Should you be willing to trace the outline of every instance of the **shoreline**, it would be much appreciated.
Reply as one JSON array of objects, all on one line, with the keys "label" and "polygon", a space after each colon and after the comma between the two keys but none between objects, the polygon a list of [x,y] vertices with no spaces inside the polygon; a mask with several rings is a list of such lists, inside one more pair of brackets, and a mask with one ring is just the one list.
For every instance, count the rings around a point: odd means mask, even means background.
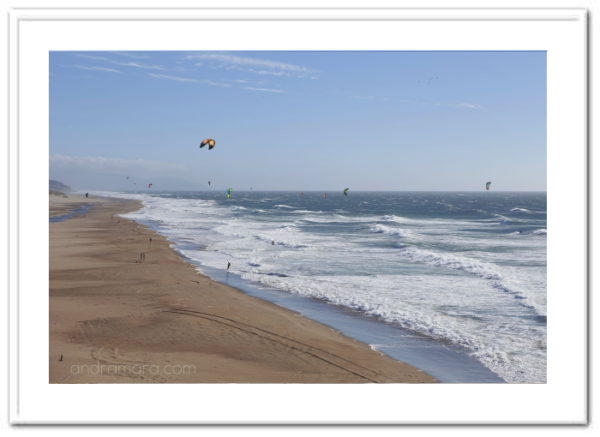
[{"label": "shoreline", "polygon": [[[162,221],[134,217],[140,210],[133,214],[125,214],[124,217],[131,219],[157,233],[165,236],[172,243],[171,247],[188,263],[196,267],[196,271],[222,284],[230,286],[246,294],[277,305],[283,308],[299,313],[303,316],[329,327],[346,336],[366,344],[371,348],[401,362],[415,367],[430,375],[439,382],[448,383],[504,383],[508,382],[471,355],[467,349],[457,344],[411,330],[377,316],[373,315],[317,297],[286,291],[244,278],[236,273],[209,266],[185,254],[189,247],[189,242],[170,236],[169,228],[163,228]],[[204,248],[206,254],[211,250]],[[116,197],[123,200],[128,197]]]},{"label": "shoreline", "polygon": [[[468,355],[468,351],[460,346],[438,340],[404,328],[375,316],[367,315],[356,310],[313,297],[298,295],[272,288],[268,288],[245,280],[234,274],[226,275],[213,269],[209,273],[206,266],[200,266],[204,270],[199,273],[205,275],[216,281],[233,287],[248,295],[273,303],[283,308],[297,312],[303,316],[327,326],[351,338],[368,345],[372,349],[382,353],[398,361],[418,368],[442,383],[508,383],[475,359]],[[193,260],[188,259],[188,262],[195,265]]]},{"label": "shoreline", "polygon": [[[136,222],[117,216],[140,207],[139,201],[93,197],[84,199],[71,194],[68,200],[60,200],[64,209],[72,208],[75,202],[93,204],[91,209],[62,221],[50,223],[50,338],[49,383],[159,383],[163,382],[248,383],[355,383],[367,382],[424,383],[436,382],[434,378],[420,370],[374,350],[368,345],[348,337],[333,329],[273,303],[257,298],[198,273],[193,265],[185,261],[161,235]],[[56,209],[56,196],[51,196],[50,207]]]}]

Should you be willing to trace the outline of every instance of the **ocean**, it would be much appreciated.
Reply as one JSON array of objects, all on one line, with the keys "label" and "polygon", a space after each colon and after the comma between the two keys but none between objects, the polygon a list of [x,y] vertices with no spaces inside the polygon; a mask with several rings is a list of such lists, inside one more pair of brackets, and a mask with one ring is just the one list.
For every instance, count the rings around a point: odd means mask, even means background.
[{"label": "ocean", "polygon": [[191,192],[97,193],[117,197],[137,198],[143,202],[143,209],[123,216],[151,226],[171,241],[175,249],[209,275],[224,271],[231,262],[229,273],[254,286],[319,300],[388,326],[396,326],[417,336],[457,348],[508,383],[546,383],[546,192],[349,192],[347,197],[340,192],[280,192],[234,191],[228,200],[222,190]]}]

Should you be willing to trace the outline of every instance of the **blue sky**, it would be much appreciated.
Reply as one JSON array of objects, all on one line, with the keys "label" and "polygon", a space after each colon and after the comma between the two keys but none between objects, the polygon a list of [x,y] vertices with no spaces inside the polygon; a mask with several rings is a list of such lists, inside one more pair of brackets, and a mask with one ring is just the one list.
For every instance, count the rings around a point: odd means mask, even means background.
[{"label": "blue sky", "polygon": [[[139,188],[153,182],[155,189],[206,189],[209,179],[215,188],[303,190],[336,190],[346,186],[356,190],[480,190],[489,179],[496,190],[546,190],[546,56],[543,52],[50,52],[50,175],[78,189],[118,189]],[[216,138],[217,147],[210,151],[197,148],[202,138]]]}]

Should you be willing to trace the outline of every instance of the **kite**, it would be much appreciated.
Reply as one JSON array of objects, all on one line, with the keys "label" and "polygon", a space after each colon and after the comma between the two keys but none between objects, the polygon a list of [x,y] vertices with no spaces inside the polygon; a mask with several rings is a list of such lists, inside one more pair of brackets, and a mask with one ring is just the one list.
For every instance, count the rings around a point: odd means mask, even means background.
[{"label": "kite", "polygon": [[343,193],[346,197],[348,194],[349,188],[345,188],[343,191]]},{"label": "kite", "polygon": [[216,143],[214,139],[206,139],[202,140],[199,147],[202,148],[207,145],[209,150],[213,149],[215,147]]},{"label": "kite", "polygon": [[492,183],[493,182],[489,181],[486,183],[485,189],[486,187],[486,190],[489,190]]},{"label": "kite", "polygon": [[148,185],[148,189],[152,187],[153,184],[151,183],[149,184]]}]

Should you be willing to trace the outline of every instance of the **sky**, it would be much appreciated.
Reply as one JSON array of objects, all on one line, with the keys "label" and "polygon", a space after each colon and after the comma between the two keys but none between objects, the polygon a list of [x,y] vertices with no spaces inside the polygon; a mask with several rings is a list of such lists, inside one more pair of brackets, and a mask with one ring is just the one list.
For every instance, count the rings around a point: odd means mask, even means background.
[{"label": "sky", "polygon": [[[356,191],[367,190],[479,191],[489,180],[497,191],[546,191],[546,52],[505,52],[331,51],[149,52],[50,52],[50,177],[79,190],[130,190],[146,188],[152,182],[154,190],[206,190],[210,179],[212,189],[232,187],[238,190],[337,190],[349,187]],[[212,151],[198,146],[203,138],[215,138],[217,145]]]}]

